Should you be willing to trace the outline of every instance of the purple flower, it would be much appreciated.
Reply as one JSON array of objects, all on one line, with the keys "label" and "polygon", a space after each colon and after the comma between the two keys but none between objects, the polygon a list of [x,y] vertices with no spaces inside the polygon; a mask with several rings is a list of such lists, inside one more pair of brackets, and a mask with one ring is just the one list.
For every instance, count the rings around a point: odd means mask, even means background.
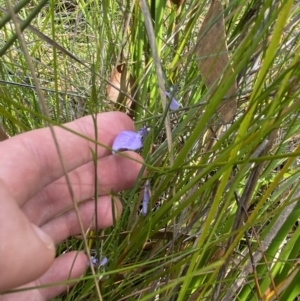
[{"label": "purple flower", "polygon": [[[170,110],[177,110],[180,106],[180,105],[174,97],[172,97],[170,105]],[[166,91],[166,95],[169,99],[171,97],[171,93],[170,93]]]},{"label": "purple flower", "polygon": [[[94,256],[89,257],[91,258],[91,261],[95,269],[96,268],[99,266],[100,267],[106,265],[108,261],[107,257],[103,257],[100,262],[100,263],[99,265],[99,260]],[[90,265],[90,263],[88,260],[88,265]]]},{"label": "purple flower", "polygon": [[143,216],[146,216],[148,210],[148,206],[150,197],[150,185],[149,180],[147,180],[144,186],[144,192],[142,202],[142,208],[141,212]]},{"label": "purple flower", "polygon": [[130,131],[123,131],[118,134],[113,143],[112,149],[112,153],[115,154],[117,150],[118,151],[125,150],[135,150],[133,151],[140,149],[142,146],[142,139],[148,132],[148,128],[144,127],[142,128],[136,132]]},{"label": "purple flower", "polygon": [[108,260],[108,258],[107,257],[103,257],[100,263],[100,266],[103,266],[107,264]]},{"label": "purple flower", "polygon": [[[98,263],[98,259],[96,257],[92,256],[90,258],[92,263],[95,268],[97,267]],[[90,265],[90,263],[88,260],[88,265]]]},{"label": "purple flower", "polygon": [[149,130],[149,128],[143,127],[141,128],[136,132],[143,137],[144,136],[148,134]]}]

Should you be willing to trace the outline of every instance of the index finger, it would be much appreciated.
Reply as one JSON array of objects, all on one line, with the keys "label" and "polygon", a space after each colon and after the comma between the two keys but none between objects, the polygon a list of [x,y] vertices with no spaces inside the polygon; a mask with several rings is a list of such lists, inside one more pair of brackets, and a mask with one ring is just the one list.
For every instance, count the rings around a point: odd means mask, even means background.
[{"label": "index finger", "polygon": [[[63,171],[51,132],[49,128],[44,128],[19,135],[0,143],[0,176],[11,191],[12,195],[17,202],[21,205],[31,198],[44,187],[63,176]],[[54,130],[62,155],[64,163],[69,172],[87,163],[92,160],[92,154],[91,149],[95,150],[95,143],[89,141],[61,127],[55,126]],[[96,119],[98,132],[97,139],[101,144],[111,147],[114,139],[120,131],[127,130],[134,130],[134,125],[131,119],[123,113],[119,112],[110,112],[98,114]],[[69,129],[94,140],[95,138],[94,122],[91,116],[87,116],[64,125]],[[104,147],[98,146],[97,156],[100,158],[110,154],[110,150]]]}]

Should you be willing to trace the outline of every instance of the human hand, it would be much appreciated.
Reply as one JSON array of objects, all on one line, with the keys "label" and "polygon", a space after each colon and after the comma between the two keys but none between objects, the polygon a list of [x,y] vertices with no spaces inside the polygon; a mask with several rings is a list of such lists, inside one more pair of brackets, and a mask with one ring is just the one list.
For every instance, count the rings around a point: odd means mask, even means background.
[{"label": "human hand", "polygon": [[[0,143],[0,293],[25,284],[30,287],[77,278],[84,274],[87,266],[87,256],[82,252],[70,252],[55,259],[55,245],[68,237],[80,233],[80,229],[70,194],[50,129],[46,128],[22,134]],[[54,127],[56,135],[68,173],[74,194],[74,198],[77,202],[87,200],[79,204],[81,220],[85,229],[89,227],[94,216],[95,204],[93,199],[94,189],[94,167],[91,150],[96,145],[60,127]],[[112,155],[110,150],[98,145],[98,185],[99,189],[98,208],[98,228],[105,228],[113,225],[112,206],[111,197],[106,194],[112,191],[117,192],[132,187],[143,165],[133,160],[144,161],[139,155],[133,152],[125,152],[134,160],[118,155]],[[111,146],[118,133],[124,130],[134,130],[134,126],[129,117],[119,112],[97,114],[98,141],[104,145]],[[19,300],[39,301],[51,299],[66,290],[67,285],[61,285],[4,295],[0,295],[0,301]],[[91,115],[64,125],[70,129],[95,140],[94,127]],[[119,199],[115,199],[117,215],[121,215],[122,207]]]}]

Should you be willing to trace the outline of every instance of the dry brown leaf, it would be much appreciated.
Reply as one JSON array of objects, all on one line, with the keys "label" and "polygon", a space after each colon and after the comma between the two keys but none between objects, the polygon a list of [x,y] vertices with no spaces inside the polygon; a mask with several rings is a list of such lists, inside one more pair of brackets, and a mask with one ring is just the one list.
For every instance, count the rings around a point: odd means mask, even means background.
[{"label": "dry brown leaf", "polygon": [[0,127],[0,141],[3,141],[9,138],[9,137],[5,131]]},{"label": "dry brown leaf", "polygon": [[173,4],[179,7],[182,5],[185,0],[170,0]]},{"label": "dry brown leaf", "polygon": [[[201,75],[207,88],[213,91],[218,83],[221,79],[222,75],[228,77],[232,76],[233,72],[232,68],[229,65],[229,58],[225,32],[225,25],[223,11],[223,5],[218,0],[213,1],[200,29],[198,37],[199,42],[196,47],[196,54]],[[222,122],[226,124],[231,122],[236,112],[236,97],[231,96],[236,93],[237,87],[235,82],[226,93],[226,100],[222,101],[218,108],[219,115]]]},{"label": "dry brown leaf", "polygon": [[107,89],[107,95],[108,99],[116,103],[125,103],[126,109],[130,109],[132,102],[133,101],[124,94],[130,94],[131,86],[132,82],[130,77],[125,63],[122,63],[113,68],[113,69],[111,73],[110,80],[109,80],[111,84],[107,84],[106,91]]},{"label": "dry brown leaf", "polygon": [[[273,301],[278,300],[278,295],[279,295],[285,290],[286,290],[294,279],[298,272],[298,269],[296,268],[287,276],[286,277],[283,281],[276,285],[276,287],[269,287],[262,297],[262,300],[265,301]],[[295,267],[298,262],[299,264],[299,260],[295,260],[294,265]]]}]

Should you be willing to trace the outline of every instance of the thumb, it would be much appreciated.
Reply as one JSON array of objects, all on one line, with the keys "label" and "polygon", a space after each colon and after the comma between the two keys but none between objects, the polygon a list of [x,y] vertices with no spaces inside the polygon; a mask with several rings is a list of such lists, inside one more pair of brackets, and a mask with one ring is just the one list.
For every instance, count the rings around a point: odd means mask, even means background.
[{"label": "thumb", "polygon": [[12,198],[4,183],[0,180],[0,272],[0,293],[27,283],[36,279],[46,272],[53,262],[55,255],[55,246],[49,236],[45,234],[42,230],[30,222]]}]

